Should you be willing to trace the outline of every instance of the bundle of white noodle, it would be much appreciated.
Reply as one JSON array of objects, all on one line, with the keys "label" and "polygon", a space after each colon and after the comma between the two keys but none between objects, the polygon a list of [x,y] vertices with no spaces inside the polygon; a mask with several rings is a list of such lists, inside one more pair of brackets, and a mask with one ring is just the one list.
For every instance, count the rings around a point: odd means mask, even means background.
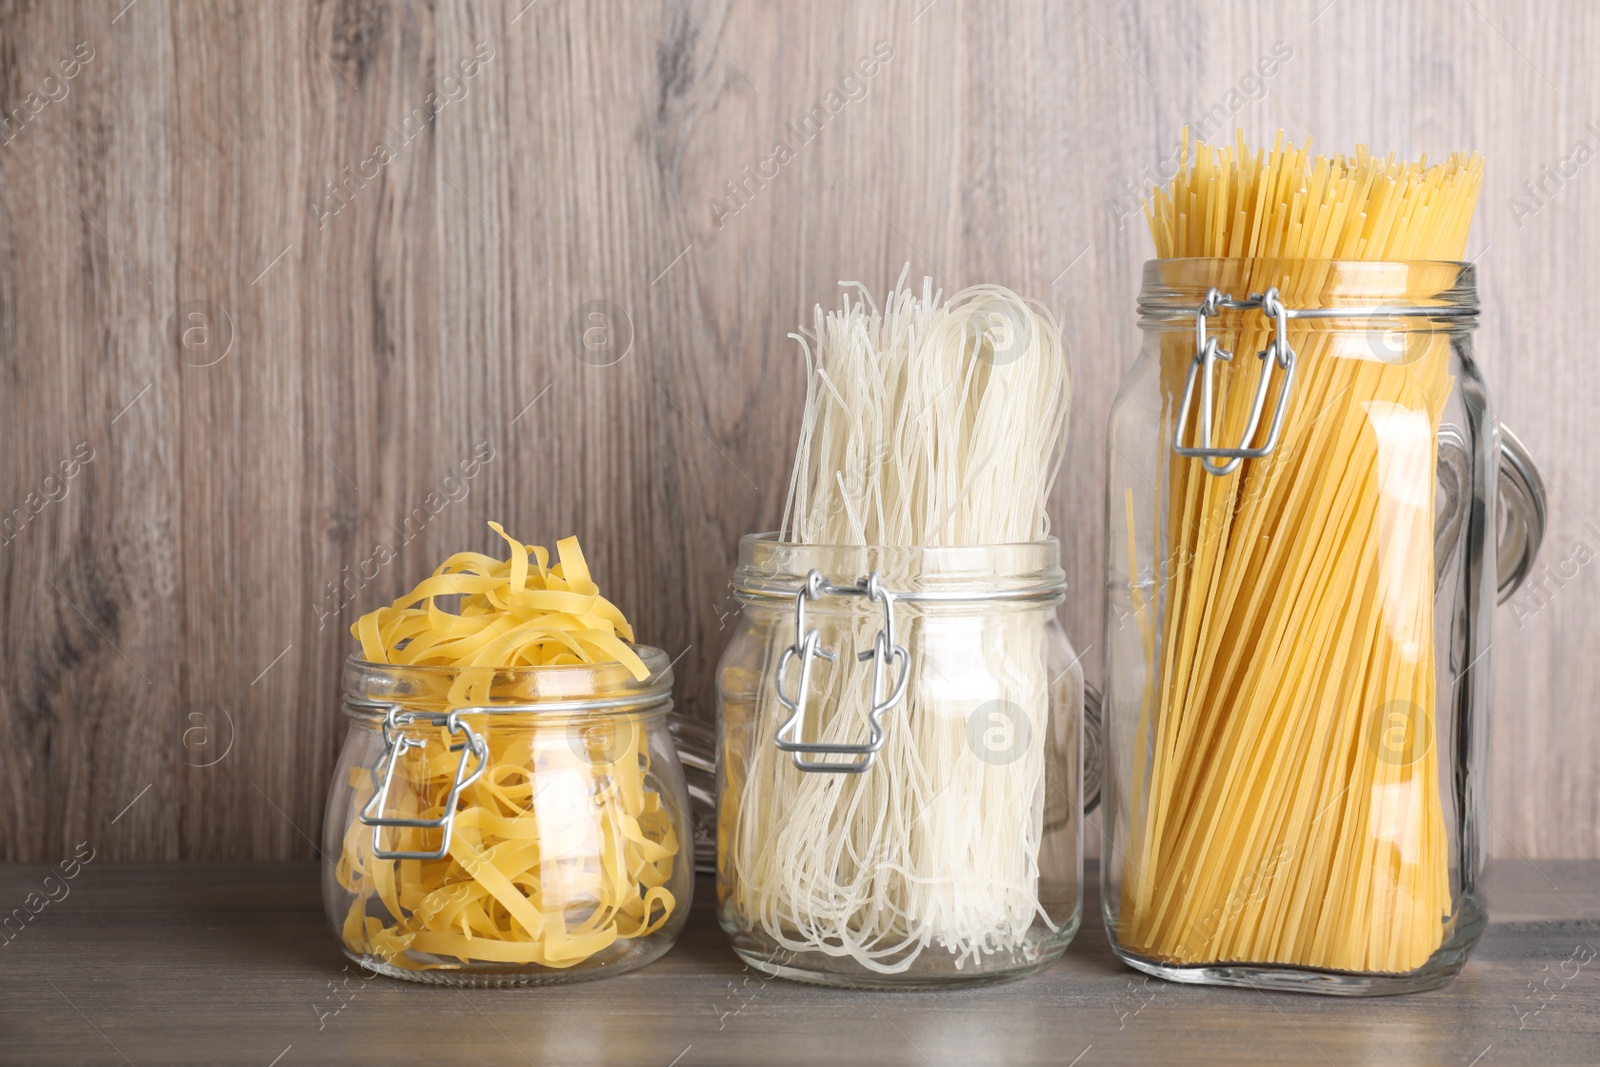
[{"label": "bundle of white noodle", "polygon": [[[739,919],[794,952],[824,952],[886,975],[905,971],[926,951],[945,953],[956,968],[982,963],[986,954],[1027,952],[1025,936],[1036,916],[1050,923],[1039,900],[1039,856],[1044,820],[1048,694],[1046,635],[1035,614],[1000,610],[945,611],[903,603],[896,608],[900,642],[909,652],[907,695],[883,717],[887,738],[871,769],[861,774],[803,773],[772,741],[787,715],[769,683],[761,687],[748,768],[731,828],[733,871],[725,890]],[[798,336],[809,370],[804,418],[783,525],[784,540],[808,545],[933,546],[993,545],[1039,540],[1050,532],[1045,505],[1062,455],[1070,397],[1069,373],[1058,326],[1049,312],[998,286],[973,286],[944,304],[927,279],[919,296],[904,288],[904,273],[881,312],[865,291],[834,313],[816,309],[814,334]],[[872,665],[841,654],[835,663],[818,663],[806,714],[808,741],[859,744],[865,737]],[[982,759],[968,740],[971,713],[991,701],[1005,701],[1029,718],[1012,732],[1025,750],[1001,760]],[[865,609],[837,624],[856,649],[870,648],[882,617]],[[885,587],[905,589],[910,575],[881,572]],[[794,636],[780,626],[769,664]],[[860,575],[827,575],[833,582],[854,582]]]}]

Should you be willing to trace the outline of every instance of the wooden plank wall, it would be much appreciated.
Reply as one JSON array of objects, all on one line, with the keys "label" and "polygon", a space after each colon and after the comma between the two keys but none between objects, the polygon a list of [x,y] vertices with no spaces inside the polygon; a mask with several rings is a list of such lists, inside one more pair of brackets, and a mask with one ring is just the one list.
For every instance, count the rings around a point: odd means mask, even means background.
[{"label": "wooden plank wall", "polygon": [[[1064,318],[1080,376],[1071,455],[1054,502],[1074,592],[1063,616],[1096,679],[1101,612],[1103,420],[1138,343],[1133,312],[1139,265],[1151,248],[1128,194],[1173,149],[1182,123],[1210,116],[1264,140],[1279,126],[1333,149],[1365,142],[1404,154],[1478,147],[1491,163],[1474,237],[1487,307],[1478,346],[1502,412],[1542,461],[1554,498],[1543,591],[1498,616],[1490,837],[1497,855],[1600,856],[1597,577],[1600,366],[1584,344],[1600,244],[1599,8],[1582,0],[1523,5],[1511,0],[993,3],[958,0],[422,3],[314,0],[188,4],[112,1],[0,5],[0,443],[0,509],[18,508],[0,551],[0,859],[53,860],[86,838],[108,859],[309,858],[339,737],[338,672],[356,610],[393,597],[448,551],[491,544],[486,517],[544,544],[574,531],[642,636],[678,655],[682,704],[709,719],[736,537],[777,523],[797,421],[801,366],[786,333],[843,278],[883,289],[907,263],[948,287],[994,280],[1046,300]],[[811,136],[794,130],[817,107],[827,119]]]}]

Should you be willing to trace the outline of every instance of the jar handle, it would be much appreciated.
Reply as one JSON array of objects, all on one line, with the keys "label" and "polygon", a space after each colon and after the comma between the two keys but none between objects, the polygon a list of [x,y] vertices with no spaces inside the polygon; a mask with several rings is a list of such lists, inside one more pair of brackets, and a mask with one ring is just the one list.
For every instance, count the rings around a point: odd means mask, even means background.
[{"label": "jar handle", "polygon": [[714,728],[677,713],[668,715],[668,728],[684,772],[690,804],[689,818],[695,837],[694,855],[696,873],[715,875],[717,868],[716,824],[717,820],[717,743]]},{"label": "jar handle", "polygon": [[[1511,597],[1532,570],[1546,527],[1546,490],[1541,477],[1527,449],[1503,423],[1499,427],[1497,490],[1502,520],[1496,548],[1497,600],[1501,604]],[[1466,438],[1460,430],[1448,426],[1440,431],[1438,446],[1438,475],[1445,500],[1435,531],[1436,581],[1452,563],[1458,545],[1461,526],[1468,514],[1471,500],[1470,462]]]},{"label": "jar handle", "polygon": [[1510,598],[1530,574],[1542,542],[1547,523],[1547,493],[1543,480],[1529,452],[1516,435],[1502,423],[1499,427],[1500,443],[1498,490],[1504,518],[1497,545],[1498,602],[1503,603]]},{"label": "jar handle", "polygon": [[1093,685],[1085,680],[1084,687],[1083,728],[1083,812],[1086,817],[1098,806],[1101,799],[1103,764],[1103,746],[1102,693]]}]

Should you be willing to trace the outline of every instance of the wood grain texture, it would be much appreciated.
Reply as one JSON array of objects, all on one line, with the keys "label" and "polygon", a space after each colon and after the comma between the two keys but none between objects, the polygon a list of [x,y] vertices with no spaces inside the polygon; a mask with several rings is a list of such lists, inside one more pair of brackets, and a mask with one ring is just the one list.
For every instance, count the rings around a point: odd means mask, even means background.
[{"label": "wood grain texture", "polygon": [[[883,290],[907,263],[949,288],[994,280],[1045,300],[1063,316],[1079,374],[1071,457],[1053,503],[1073,590],[1063,621],[1099,677],[1105,412],[1137,346],[1134,293],[1150,244],[1125,192],[1173,148],[1182,123],[1213,114],[1263,140],[1280,126],[1334,148],[1362,142],[1404,154],[1478,147],[1491,163],[1474,233],[1486,309],[1477,344],[1503,415],[1541,460],[1554,499],[1542,592],[1499,614],[1489,840],[1498,856],[1600,857],[1597,576],[1600,370],[1583,345],[1600,238],[1600,81],[1600,7],[1578,0],[1523,6],[1505,0],[1057,3],[894,2],[406,3],[317,0],[192,4],[104,2],[0,4],[0,105],[11,123],[0,146],[0,512],[23,515],[0,552],[0,859],[55,860],[85,838],[117,860],[310,858],[339,736],[338,672],[355,614],[395,595],[450,550],[489,546],[488,517],[542,544],[574,532],[642,637],[676,655],[685,710],[711,719],[713,670],[732,621],[728,584],[738,535],[777,524],[797,425],[802,366],[786,333],[846,278]],[[1293,54],[1261,83],[1245,78],[1278,41]],[[58,72],[81,45],[93,51],[69,80]],[[856,65],[878,48],[889,55],[867,79]]]},{"label": "wood grain texture", "polygon": [[[1085,927],[1060,961],[1022,981],[955,992],[869,994],[766,979],[742,966],[715,923],[711,883],[702,880],[685,934],[670,954],[636,972],[590,983],[526,990],[450,990],[368,975],[347,964],[323,919],[313,864],[106,865],[97,857],[71,881],[50,883],[56,897],[0,948],[0,1014],[6,1063],[53,1064],[385,1065],[406,1062],[500,1064],[909,1064],[1293,1064],[1588,1065],[1600,1044],[1600,863],[1511,861],[1493,866],[1487,883],[1494,919],[1461,976],[1440,990],[1373,1001],[1169,984],[1131,972],[1110,953],[1091,889]],[[0,902],[9,908],[43,891],[47,866],[0,867]],[[1558,901],[1538,891],[1547,877],[1567,891]]]}]

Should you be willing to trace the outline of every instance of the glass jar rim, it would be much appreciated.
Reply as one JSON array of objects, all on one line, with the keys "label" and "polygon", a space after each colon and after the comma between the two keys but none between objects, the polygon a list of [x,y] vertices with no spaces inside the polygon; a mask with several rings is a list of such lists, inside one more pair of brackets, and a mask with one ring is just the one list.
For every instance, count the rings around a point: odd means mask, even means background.
[{"label": "glass jar rim", "polygon": [[1270,286],[1278,289],[1284,306],[1293,309],[1350,309],[1349,319],[1366,318],[1359,312],[1366,308],[1392,308],[1399,305],[1438,310],[1438,317],[1457,323],[1473,323],[1479,309],[1474,263],[1451,260],[1387,260],[1190,257],[1148,260],[1144,263],[1138,305],[1142,322],[1168,322],[1184,316],[1192,323],[1194,312],[1212,287],[1241,300]]},{"label": "glass jar rim", "polygon": [[1460,260],[1404,259],[1393,260],[1383,259],[1365,259],[1342,257],[1247,257],[1215,256],[1209,257],[1195,256],[1191,257],[1157,257],[1145,261],[1146,268],[1153,264],[1174,263],[1208,264],[1236,262],[1327,264],[1341,264],[1353,266],[1385,266],[1390,268],[1416,265],[1447,266],[1462,268],[1473,266],[1473,261]]},{"label": "glass jar rim", "polygon": [[889,546],[873,545],[813,545],[783,541],[775,531],[743,535],[739,545],[739,562],[733,580],[734,593],[743,600],[792,599],[806,586],[812,570],[836,587],[857,583],[876,573],[896,602],[952,602],[998,600],[1061,601],[1067,585],[1060,563],[1060,541],[1052,536],[1034,541],[980,545]]},{"label": "glass jar rim", "polygon": [[[545,666],[485,667],[375,663],[352,653],[344,662],[343,703],[346,714],[381,717],[384,708],[398,704],[407,709],[445,710],[487,708],[510,713],[545,714],[636,713],[642,710],[671,710],[672,662],[662,649],[636,644],[631,646],[650,673],[641,681],[620,661]],[[472,677],[474,691],[482,697],[465,704],[447,698],[452,686],[464,677]]]}]

